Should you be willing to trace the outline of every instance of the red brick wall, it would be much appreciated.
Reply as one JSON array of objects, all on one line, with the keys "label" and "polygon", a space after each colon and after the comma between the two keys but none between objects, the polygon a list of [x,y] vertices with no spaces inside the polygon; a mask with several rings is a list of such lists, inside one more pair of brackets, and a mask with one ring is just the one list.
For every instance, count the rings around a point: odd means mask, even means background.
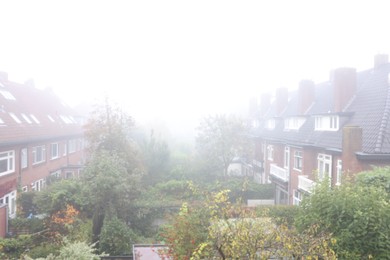
[{"label": "red brick wall", "polygon": [[7,207],[8,206],[4,205],[0,207],[0,237],[4,238],[6,236],[7,230],[7,222],[8,224],[7,217]]}]

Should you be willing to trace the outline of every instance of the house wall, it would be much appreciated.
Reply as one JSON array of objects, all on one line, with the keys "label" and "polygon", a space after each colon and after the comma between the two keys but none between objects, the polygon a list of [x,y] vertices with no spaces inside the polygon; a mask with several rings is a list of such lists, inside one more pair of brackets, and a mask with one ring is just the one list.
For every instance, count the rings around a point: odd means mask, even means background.
[{"label": "house wall", "polygon": [[1,238],[5,238],[7,233],[8,223],[7,210],[7,206],[4,204],[3,203],[0,207],[0,236]]}]

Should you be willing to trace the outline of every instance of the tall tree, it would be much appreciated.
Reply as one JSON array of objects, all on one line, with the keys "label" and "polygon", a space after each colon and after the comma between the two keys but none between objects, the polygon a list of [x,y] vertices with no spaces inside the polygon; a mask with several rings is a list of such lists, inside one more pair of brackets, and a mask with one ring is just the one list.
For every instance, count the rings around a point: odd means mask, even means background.
[{"label": "tall tree", "polygon": [[215,116],[210,116],[203,118],[198,129],[198,133],[196,139],[196,143],[199,154],[210,171],[217,172],[222,172],[225,177],[228,172],[228,167],[232,162],[235,157],[249,157],[251,154],[251,144],[246,135],[248,131],[248,127],[241,118],[231,115],[217,115]]},{"label": "tall tree", "polygon": [[120,110],[112,107],[107,102],[104,107],[97,109],[87,125],[86,137],[89,147],[90,157],[83,174],[83,183],[86,195],[88,197],[93,208],[93,242],[98,241],[102,226],[107,215],[124,219],[126,210],[138,194],[140,178],[144,171],[138,152],[130,138],[130,131],[134,124],[133,120]]}]

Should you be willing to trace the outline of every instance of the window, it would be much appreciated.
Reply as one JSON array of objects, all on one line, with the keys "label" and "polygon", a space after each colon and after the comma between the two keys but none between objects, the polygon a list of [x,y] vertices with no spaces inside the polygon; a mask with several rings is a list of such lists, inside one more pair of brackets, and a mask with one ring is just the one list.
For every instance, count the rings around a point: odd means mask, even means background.
[{"label": "window", "polygon": [[23,114],[21,114],[23,118],[28,124],[32,124],[32,122],[29,117],[25,114],[21,113]]},{"label": "window", "polygon": [[274,149],[273,145],[268,145],[267,148],[267,156],[268,160],[271,160],[272,161],[274,157]]},{"label": "window", "polygon": [[294,169],[301,171],[302,169],[303,159],[302,155],[302,151],[295,151],[294,154]]},{"label": "window", "polygon": [[285,147],[284,158],[284,168],[288,168],[287,169],[290,167],[290,149],[289,147]]},{"label": "window", "polygon": [[47,116],[51,122],[55,122],[55,120],[49,115]]},{"label": "window", "polygon": [[67,154],[67,145],[65,142],[63,150],[63,156],[66,156]]},{"label": "window", "polygon": [[69,140],[69,153],[74,153],[76,150],[76,141],[74,138],[73,140]]},{"label": "window", "polygon": [[28,165],[28,152],[27,148],[22,148],[21,151],[21,168],[26,168]]},{"label": "window", "polygon": [[65,178],[68,179],[75,177],[74,176],[74,172],[72,171],[69,171],[65,172]]},{"label": "window", "polygon": [[31,182],[31,187],[32,191],[41,191],[45,186],[45,181],[44,179],[40,179],[36,181],[32,183]]},{"label": "window", "polygon": [[303,117],[289,117],[291,118],[286,118],[284,121],[284,129],[287,130],[297,130],[304,124],[306,119]]},{"label": "window", "polygon": [[320,131],[338,131],[339,129],[339,117],[337,116],[316,116],[315,119],[315,130]]},{"label": "window", "polygon": [[5,204],[8,206],[8,210],[10,218],[14,218],[16,215],[16,191],[13,191],[5,195],[1,198],[0,199],[0,204]]},{"label": "window", "polygon": [[37,164],[45,161],[46,159],[46,150],[44,145],[42,146],[33,147],[32,154],[33,152],[33,164]]},{"label": "window", "polygon": [[271,130],[275,128],[276,122],[275,124],[275,119],[268,119],[266,122],[266,128]]},{"label": "window", "polygon": [[318,177],[320,181],[324,179],[325,178],[329,178],[329,181],[331,178],[331,170],[332,160],[330,155],[322,154],[318,154]]},{"label": "window", "polygon": [[58,179],[61,178],[61,170],[57,170],[57,171],[51,173],[51,177],[52,176]]},{"label": "window", "polygon": [[14,96],[8,91],[4,90],[0,90],[0,94],[6,99],[11,100],[16,100]]},{"label": "window", "polygon": [[0,152],[0,176],[6,175],[6,174],[14,172],[15,168],[15,153],[13,149],[12,151],[10,151]]},{"label": "window", "polygon": [[302,200],[302,193],[298,190],[294,190],[294,194],[293,203],[295,205],[299,205]]},{"label": "window", "polygon": [[40,124],[40,121],[32,114],[30,114],[30,116],[36,124]]},{"label": "window", "polygon": [[337,160],[337,168],[336,181],[336,185],[340,185],[342,180],[342,160]]},{"label": "window", "polygon": [[58,143],[52,143],[51,146],[51,159],[55,159],[59,157],[59,154]]},{"label": "window", "polygon": [[21,124],[22,123],[20,119],[13,113],[9,113],[12,118],[13,118],[16,123]]}]

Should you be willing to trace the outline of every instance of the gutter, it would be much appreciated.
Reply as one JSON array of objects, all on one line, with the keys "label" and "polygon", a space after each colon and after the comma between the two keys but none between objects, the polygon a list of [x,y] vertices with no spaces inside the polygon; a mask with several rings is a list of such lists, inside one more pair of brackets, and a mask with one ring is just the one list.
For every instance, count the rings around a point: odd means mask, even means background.
[{"label": "gutter", "polygon": [[390,154],[371,154],[360,152],[356,152],[355,154],[358,160],[365,161],[378,161],[389,162],[390,160]]}]

